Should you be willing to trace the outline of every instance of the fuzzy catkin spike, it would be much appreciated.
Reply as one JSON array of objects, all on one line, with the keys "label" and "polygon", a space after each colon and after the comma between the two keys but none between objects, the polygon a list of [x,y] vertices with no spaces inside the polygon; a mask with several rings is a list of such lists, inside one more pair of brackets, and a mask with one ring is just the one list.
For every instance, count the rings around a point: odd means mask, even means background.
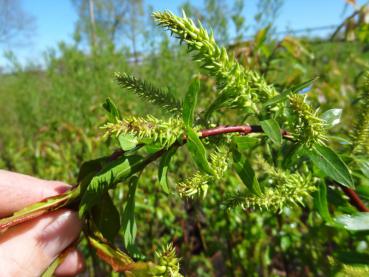
[{"label": "fuzzy catkin spike", "polygon": [[369,71],[366,74],[366,80],[365,87],[361,95],[360,100],[360,107],[359,112],[358,119],[352,134],[354,148],[353,149],[353,153],[358,154],[369,153]]},{"label": "fuzzy catkin spike", "polygon": [[177,115],[181,115],[182,106],[181,102],[174,98],[174,96],[168,92],[166,92],[155,87],[149,83],[138,79],[133,76],[129,75],[125,73],[115,73],[115,78],[121,87],[125,88],[131,91],[140,97],[158,106],[162,109],[172,114]]},{"label": "fuzzy catkin spike", "polygon": [[298,203],[302,204],[303,199],[308,196],[312,192],[316,190],[316,188],[312,183],[310,176],[302,176],[297,173],[289,173],[273,167],[260,157],[258,157],[255,162],[258,171],[263,172],[268,180],[269,186],[265,188],[265,190],[262,196],[260,196],[248,193],[237,193],[227,198],[224,203],[227,207],[241,206],[243,209],[252,208],[265,209],[275,211],[281,211],[283,207],[290,205],[295,205]]},{"label": "fuzzy catkin spike", "polygon": [[245,107],[250,107],[254,110],[257,110],[255,103],[263,102],[278,94],[273,86],[266,83],[266,81],[256,72],[246,69],[238,63],[234,57],[228,55],[226,49],[217,45],[212,34],[210,35],[199,23],[199,27],[190,19],[184,14],[182,18],[175,15],[168,11],[164,12],[154,12],[153,15],[158,24],[166,28],[179,39],[187,44],[189,51],[194,53],[193,58],[196,61],[212,75],[216,78],[219,90],[234,102],[238,103]]},{"label": "fuzzy catkin spike", "polygon": [[181,197],[187,197],[192,198],[196,196],[205,198],[209,187],[209,184],[222,178],[228,168],[229,156],[229,151],[224,147],[219,147],[214,152],[210,154],[210,167],[214,170],[215,174],[213,175],[209,175],[201,172],[197,172],[191,177],[178,184],[177,187],[178,192]]},{"label": "fuzzy catkin spike", "polygon": [[136,137],[140,140],[148,139],[151,140],[151,143],[160,143],[163,147],[168,148],[183,134],[184,130],[183,120],[176,118],[171,118],[165,121],[161,120],[149,115],[145,117],[134,117],[134,116],[123,119],[113,123],[109,122],[101,127],[106,130],[106,136],[125,134],[130,134]]},{"label": "fuzzy catkin spike", "polygon": [[289,103],[292,113],[296,117],[291,127],[293,137],[300,143],[306,147],[311,148],[315,144],[324,144],[327,139],[326,134],[326,130],[324,126],[324,121],[318,117],[310,105],[305,102],[305,98],[301,95],[295,94],[289,95]]},{"label": "fuzzy catkin spike", "polygon": [[182,277],[184,276],[179,273],[180,266],[179,265],[180,259],[176,257],[175,249],[173,245],[169,244],[160,251],[155,252],[157,260],[158,260],[157,264],[161,267],[165,267],[165,272],[160,276],[177,277]]}]

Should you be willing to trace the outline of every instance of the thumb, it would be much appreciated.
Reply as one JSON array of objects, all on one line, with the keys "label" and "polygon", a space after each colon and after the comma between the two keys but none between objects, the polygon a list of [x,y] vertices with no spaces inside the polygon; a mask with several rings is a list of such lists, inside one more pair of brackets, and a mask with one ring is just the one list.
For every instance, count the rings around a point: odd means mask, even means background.
[{"label": "thumb", "polygon": [[42,274],[57,256],[73,242],[78,238],[81,228],[81,224],[76,213],[69,210],[59,210],[13,227],[0,236],[0,268],[4,276],[38,276]]}]

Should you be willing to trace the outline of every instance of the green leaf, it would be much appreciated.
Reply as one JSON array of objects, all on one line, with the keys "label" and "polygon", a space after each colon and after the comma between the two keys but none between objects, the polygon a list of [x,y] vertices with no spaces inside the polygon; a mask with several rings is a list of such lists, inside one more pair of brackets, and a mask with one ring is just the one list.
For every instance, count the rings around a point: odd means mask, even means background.
[{"label": "green leaf", "polygon": [[163,149],[163,146],[159,143],[155,143],[153,144],[148,144],[144,146],[144,149],[147,153],[152,154],[157,152],[162,149]]},{"label": "green leaf", "polygon": [[183,103],[183,120],[186,127],[192,127],[192,126],[194,119],[194,112],[197,102],[198,93],[200,88],[200,83],[199,79],[195,78],[197,79],[193,80],[188,90]]},{"label": "green leaf", "polygon": [[118,139],[121,149],[125,151],[129,150],[135,147],[138,143],[138,141],[136,137],[130,134],[120,134],[118,137]]},{"label": "green leaf", "polygon": [[369,230],[369,213],[363,212],[361,213],[357,213],[353,215],[342,215],[335,218],[335,221],[340,224],[346,229],[352,231],[362,231]]},{"label": "green leaf", "polygon": [[130,179],[129,184],[129,189],[127,199],[127,203],[124,210],[122,214],[122,226],[124,233],[124,244],[126,248],[130,248],[134,243],[136,237],[137,231],[137,226],[136,224],[134,212],[135,208],[135,196],[138,180],[139,178],[136,176],[134,176]]},{"label": "green leaf", "polygon": [[119,249],[102,238],[102,235],[95,231],[94,236],[90,235],[86,236],[89,243],[96,251],[96,255],[102,260],[111,265],[114,271],[122,271],[127,270],[127,266],[130,265],[130,266],[134,264],[134,262],[127,254],[123,252]]},{"label": "green leaf", "polygon": [[260,122],[262,128],[265,133],[275,144],[280,145],[282,142],[282,137],[280,127],[277,121],[273,119],[269,119]]},{"label": "green leaf", "polygon": [[94,160],[90,160],[85,162],[84,161],[80,168],[77,180],[79,184],[85,177],[94,172],[96,173],[96,172],[100,171],[102,167],[104,162],[106,162],[108,158],[107,157],[103,157]]},{"label": "green leaf", "polygon": [[113,242],[120,229],[120,217],[119,213],[112,200],[109,194],[105,193],[100,199],[99,204],[93,207],[93,218],[97,228],[99,229],[103,236],[111,242]]},{"label": "green leaf", "polygon": [[341,158],[337,155],[334,151],[327,147],[322,145],[315,145],[312,150],[308,151],[307,150],[307,154],[316,166],[327,176],[331,178],[341,184],[347,187],[353,187],[353,180],[348,168]]},{"label": "green leaf", "polygon": [[27,206],[18,211],[14,212],[11,216],[0,219],[0,233],[9,228],[37,217],[55,210],[57,210],[71,203],[79,197],[80,193],[80,188],[81,187],[77,186],[72,189],[62,194],[47,198],[36,203]]},{"label": "green leaf", "polygon": [[261,197],[263,193],[254,171],[249,163],[239,152],[235,151],[233,152],[234,166],[235,168],[237,173],[243,182],[250,191],[251,192]]},{"label": "green leaf", "polygon": [[121,119],[121,115],[115,104],[114,104],[110,98],[107,98],[105,101],[104,105],[103,103],[103,107],[108,113],[108,117],[110,122],[115,122],[118,120],[116,119]]},{"label": "green leaf", "polygon": [[342,109],[332,109],[328,110],[319,116],[325,122],[325,126],[328,128],[332,127],[340,123],[342,111]]},{"label": "green leaf", "polygon": [[[338,250],[334,251],[334,257],[344,264],[349,264],[353,265],[358,264],[363,264],[367,265],[367,264],[369,260],[369,254],[352,251],[348,252],[349,251],[336,251]],[[359,275],[362,276],[364,275]]]},{"label": "green leaf", "polygon": [[288,91],[283,93],[282,93],[270,99],[263,104],[263,108],[273,105],[274,105],[287,99],[288,95],[292,92]]},{"label": "green leaf", "polygon": [[159,165],[158,174],[158,179],[161,186],[164,191],[164,192],[169,193],[168,183],[167,176],[169,166],[171,158],[175,153],[177,149],[176,147],[172,147],[168,149],[168,150],[162,157]]},{"label": "green leaf", "polygon": [[209,174],[213,176],[214,172],[211,168],[209,164],[207,159],[206,150],[200,139],[198,135],[193,129],[189,128],[187,128],[187,146],[191,154],[192,158],[195,162],[197,166],[200,170]]},{"label": "green leaf", "polygon": [[291,87],[289,90],[294,93],[297,93],[304,90],[305,89],[311,86],[319,77],[318,76],[311,79],[297,85]]},{"label": "green leaf", "polygon": [[232,140],[237,146],[238,150],[246,150],[251,148],[255,146],[259,141],[259,139],[254,137],[244,136],[234,136],[233,135]]},{"label": "green leaf", "polygon": [[314,194],[314,206],[324,221],[329,222],[327,223],[332,223],[333,221],[330,214],[328,207],[327,196],[327,188],[325,183],[321,183],[318,188],[318,189]]},{"label": "green leaf", "polygon": [[80,205],[79,213],[81,217],[96,204],[104,193],[105,193],[117,183],[126,179],[137,172],[143,169],[147,164],[150,160],[150,157],[145,159],[140,156],[136,155],[130,156],[123,156],[109,163],[93,177],[85,192],[82,197]]}]

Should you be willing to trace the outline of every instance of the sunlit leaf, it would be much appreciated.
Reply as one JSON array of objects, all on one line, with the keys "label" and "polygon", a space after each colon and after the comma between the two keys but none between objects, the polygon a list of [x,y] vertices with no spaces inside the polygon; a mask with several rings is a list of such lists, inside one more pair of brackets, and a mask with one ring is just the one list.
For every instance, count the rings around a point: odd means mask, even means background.
[{"label": "sunlit leaf", "polygon": [[162,157],[159,165],[158,174],[158,179],[161,186],[164,191],[164,192],[169,193],[168,182],[167,174],[168,172],[170,161],[172,157],[175,153],[177,148],[176,147],[172,147],[168,149],[168,150]]},{"label": "sunlit leaf", "polygon": [[265,133],[275,144],[279,145],[282,143],[282,139],[281,130],[279,125],[277,121],[273,119],[266,119],[268,120],[261,121],[260,124],[262,128]]},{"label": "sunlit leaf", "polygon": [[135,196],[138,180],[138,176],[134,176],[130,179],[129,184],[129,188],[126,205],[122,215],[122,227],[124,234],[124,244],[126,248],[130,248],[134,243],[136,236],[137,231],[137,227],[135,219]]},{"label": "sunlit leaf", "polygon": [[320,118],[324,120],[326,127],[329,128],[334,126],[340,123],[342,111],[342,109],[330,109],[322,114],[321,116],[320,114]]},{"label": "sunlit leaf", "polygon": [[365,212],[361,212],[363,213],[359,213],[352,215],[342,215],[335,218],[336,222],[340,224],[346,229],[352,231],[362,231],[369,230],[369,213]]},{"label": "sunlit leaf", "polygon": [[249,190],[251,192],[259,196],[262,196],[263,192],[262,193],[262,188],[259,183],[254,171],[251,166],[249,162],[239,153],[235,150],[233,154],[234,164],[234,169],[235,167],[237,173],[243,182]]},{"label": "sunlit leaf", "polygon": [[187,128],[187,146],[191,154],[192,158],[195,162],[198,168],[202,171],[212,175],[214,172],[211,168],[209,164],[207,159],[206,150],[199,137],[197,133],[193,130],[189,128]]},{"label": "sunlit leaf", "polygon": [[306,151],[309,157],[318,168],[327,176],[331,178],[341,184],[347,187],[353,187],[353,180],[348,168],[344,162],[334,151],[327,147],[322,145],[315,145],[313,149],[309,151]]},{"label": "sunlit leaf", "polygon": [[183,119],[185,126],[190,127],[192,127],[193,122],[194,118],[194,112],[197,102],[198,93],[200,88],[200,84],[199,79],[195,78],[197,79],[193,80],[188,90],[183,103]]},{"label": "sunlit leaf", "polygon": [[103,107],[108,113],[108,117],[110,122],[115,122],[118,120],[116,119],[121,119],[121,115],[119,111],[116,106],[110,98],[107,98],[105,101],[104,105],[103,103]]}]

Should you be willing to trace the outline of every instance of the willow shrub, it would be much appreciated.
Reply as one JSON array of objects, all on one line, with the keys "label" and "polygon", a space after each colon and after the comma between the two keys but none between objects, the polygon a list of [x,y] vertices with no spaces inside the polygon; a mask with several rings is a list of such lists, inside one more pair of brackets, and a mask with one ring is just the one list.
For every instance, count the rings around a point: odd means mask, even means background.
[{"label": "willow shrub", "polygon": [[[129,276],[182,276],[181,263],[172,244],[160,247],[152,261],[137,255],[137,244],[135,240],[138,227],[135,220],[135,203],[138,180],[145,174],[145,169],[150,163],[157,167],[158,180],[162,190],[169,198],[176,194],[186,200],[195,200],[200,204],[209,200],[207,196],[226,184],[225,192],[217,200],[213,213],[221,213],[225,210],[240,207],[250,213],[257,213],[267,210],[279,217],[286,209],[304,209],[305,204],[313,202],[313,209],[308,209],[309,214],[318,213],[325,225],[337,230],[344,229],[354,232],[369,230],[369,211],[353,189],[360,188],[364,195],[369,176],[369,94],[369,78],[360,101],[360,108],[357,112],[357,122],[353,125],[350,140],[329,136],[329,129],[340,123],[341,109],[333,108],[322,112],[309,104],[308,93],[315,79],[281,90],[266,81],[262,75],[250,68],[244,67],[222,47],[218,46],[212,34],[207,32],[200,23],[196,24],[184,14],[181,18],[167,11],[153,13],[154,20],[184,44],[193,58],[216,82],[212,103],[203,107],[197,105],[203,92],[200,77],[195,74],[184,99],[177,99],[170,89],[163,89],[125,73],[116,73],[115,78],[120,86],[131,91],[144,100],[159,107],[165,116],[159,118],[152,115],[123,117],[115,104],[109,99],[103,104],[109,119],[102,127],[107,140],[114,141],[119,148],[113,154],[84,162],[80,168],[77,185],[70,191],[28,207],[0,221],[0,228],[5,229],[38,215],[63,207],[70,207],[78,210],[83,224],[83,234],[100,259],[111,265],[114,271],[123,272]],[[189,168],[187,177],[172,171],[176,185],[169,182],[170,162],[182,151],[189,152],[192,162],[180,164]],[[330,264],[349,272],[364,272],[369,269],[345,265],[344,258],[331,252]],[[127,186],[128,193],[123,204],[112,199],[113,191],[122,186]],[[347,205],[346,196],[360,212],[347,213],[347,209],[336,208],[332,214],[328,205]],[[327,189],[343,191],[333,203],[327,201]],[[338,141],[344,141],[342,154],[338,154],[329,144]],[[123,248],[119,249],[115,244],[118,232],[123,232]],[[45,274],[50,274],[60,261],[58,258]],[[240,224],[239,228],[246,228]]]}]

